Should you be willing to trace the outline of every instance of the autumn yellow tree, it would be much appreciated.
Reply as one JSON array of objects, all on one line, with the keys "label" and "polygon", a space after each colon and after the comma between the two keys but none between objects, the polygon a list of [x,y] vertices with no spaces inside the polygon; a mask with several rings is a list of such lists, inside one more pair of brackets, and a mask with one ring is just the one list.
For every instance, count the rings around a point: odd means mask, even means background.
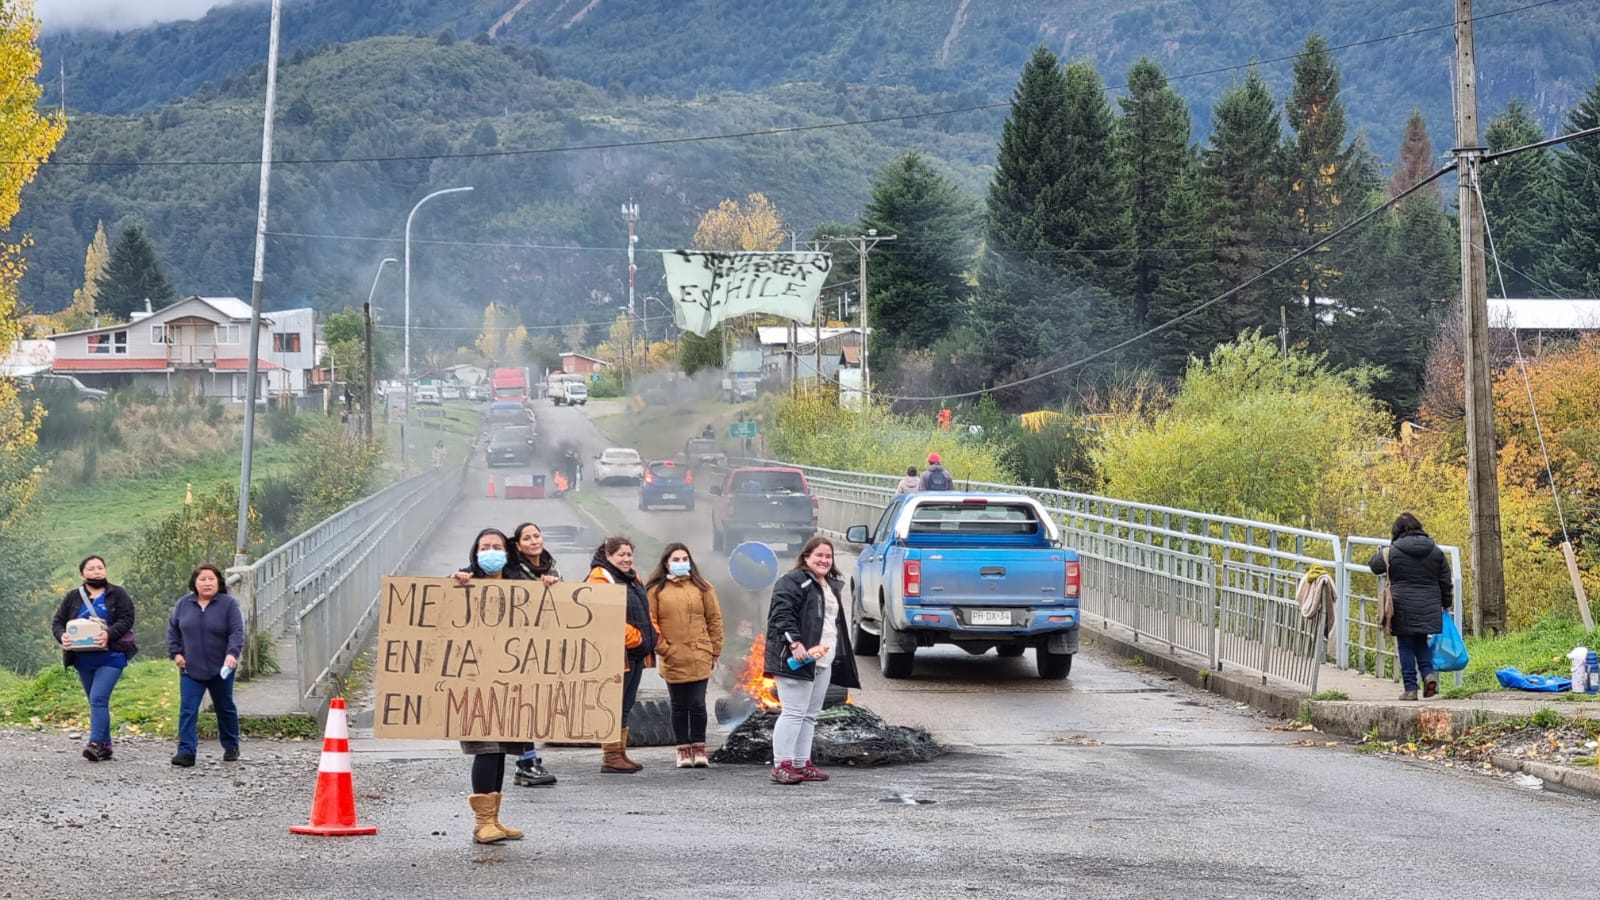
[{"label": "autumn yellow tree", "polygon": [[[702,215],[692,239],[693,248],[702,250],[770,252],[782,246],[784,235],[783,220],[778,208],[761,192],[749,194],[743,204],[728,197]],[[758,319],[747,316],[718,326],[703,339],[690,333],[683,334],[682,364],[686,372],[692,373],[702,366],[721,366],[725,329],[733,341],[752,332]]]},{"label": "autumn yellow tree", "polygon": [[[9,354],[19,334],[18,285],[24,271],[26,237],[10,234],[11,223],[20,206],[20,194],[58,143],[67,125],[62,117],[41,115],[36,107],[42,91],[35,78],[41,64],[37,43],[39,24],[33,13],[33,0],[0,0],[0,160],[0,230],[7,233],[0,241],[0,357]],[[40,413],[34,405],[25,409],[12,382],[0,378],[0,633],[24,634],[38,625],[29,601],[41,588],[37,537],[19,527],[39,482],[41,471],[35,454]],[[30,641],[13,641],[0,646],[0,665],[21,670],[40,660],[30,657]]]},{"label": "autumn yellow tree", "polygon": [[523,355],[522,350],[527,338],[526,328],[521,324],[520,315],[515,308],[502,304],[491,302],[485,310],[482,330],[475,343],[478,352],[486,362],[510,363],[520,360]]},{"label": "autumn yellow tree", "polygon": [[97,310],[98,280],[108,264],[110,256],[109,244],[102,221],[98,223],[95,235],[86,249],[84,266],[85,278],[83,286],[74,292],[71,304],[56,317],[56,325],[63,331],[72,331],[92,327],[95,314]]}]

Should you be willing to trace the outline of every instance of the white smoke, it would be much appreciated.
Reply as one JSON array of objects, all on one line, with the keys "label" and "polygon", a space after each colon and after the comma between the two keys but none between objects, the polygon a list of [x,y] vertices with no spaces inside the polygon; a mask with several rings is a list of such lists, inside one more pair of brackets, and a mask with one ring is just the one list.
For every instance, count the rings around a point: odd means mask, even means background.
[{"label": "white smoke", "polygon": [[36,0],[36,14],[46,31],[85,29],[109,31],[134,29],[161,22],[199,18],[215,7],[233,5],[229,0],[116,0]]}]

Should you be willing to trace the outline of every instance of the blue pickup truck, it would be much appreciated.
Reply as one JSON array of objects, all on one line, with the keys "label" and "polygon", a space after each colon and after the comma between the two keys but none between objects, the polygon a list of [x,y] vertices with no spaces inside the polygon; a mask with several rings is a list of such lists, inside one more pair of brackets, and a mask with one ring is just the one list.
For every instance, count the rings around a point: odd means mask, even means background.
[{"label": "blue pickup truck", "polygon": [[852,642],[857,655],[879,655],[882,674],[891,679],[911,676],[916,647],[951,643],[976,656],[996,647],[1001,657],[1020,657],[1030,646],[1036,650],[1038,675],[1045,679],[1066,679],[1078,647],[1080,568],[1078,553],[1062,546],[1059,530],[1042,505],[1027,496],[999,493],[923,492],[895,496],[874,526],[856,525],[847,529],[846,540],[863,546],[849,587],[853,599]]}]

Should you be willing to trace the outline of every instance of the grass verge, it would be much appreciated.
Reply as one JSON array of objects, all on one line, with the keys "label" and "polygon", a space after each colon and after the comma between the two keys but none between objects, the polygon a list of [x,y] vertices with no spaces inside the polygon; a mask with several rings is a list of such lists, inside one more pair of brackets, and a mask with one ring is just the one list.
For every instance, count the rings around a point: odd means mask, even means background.
[{"label": "grass verge", "polygon": [[[0,670],[0,726],[87,730],[89,723],[87,703],[75,671],[53,666],[31,679]],[[129,664],[111,697],[112,733],[143,734],[176,737],[179,708],[178,677],[170,661],[146,660]],[[249,716],[247,710],[241,710],[241,733],[259,737],[313,738],[321,735],[312,716]],[[215,715],[206,712],[199,719],[200,737],[216,736]]]},{"label": "grass verge", "polygon": [[[1571,666],[1565,656],[1576,646],[1594,646],[1598,638],[1575,623],[1546,617],[1527,629],[1496,637],[1483,638],[1465,637],[1470,661],[1461,687],[1453,686],[1449,677],[1441,678],[1441,691],[1446,697],[1461,698],[1482,692],[1503,690],[1494,674],[1498,669],[1509,666],[1517,668],[1527,674],[1562,676],[1569,674]],[[1549,695],[1553,700],[1565,695]]]}]

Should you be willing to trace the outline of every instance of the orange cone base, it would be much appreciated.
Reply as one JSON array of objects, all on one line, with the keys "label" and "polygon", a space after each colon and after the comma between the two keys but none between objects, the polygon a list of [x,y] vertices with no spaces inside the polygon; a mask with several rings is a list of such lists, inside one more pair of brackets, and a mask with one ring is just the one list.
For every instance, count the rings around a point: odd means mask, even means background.
[{"label": "orange cone base", "polygon": [[289,828],[290,833],[326,836],[351,836],[372,835],[376,834],[378,830],[376,826],[353,825],[349,826],[335,825],[296,825]]}]

